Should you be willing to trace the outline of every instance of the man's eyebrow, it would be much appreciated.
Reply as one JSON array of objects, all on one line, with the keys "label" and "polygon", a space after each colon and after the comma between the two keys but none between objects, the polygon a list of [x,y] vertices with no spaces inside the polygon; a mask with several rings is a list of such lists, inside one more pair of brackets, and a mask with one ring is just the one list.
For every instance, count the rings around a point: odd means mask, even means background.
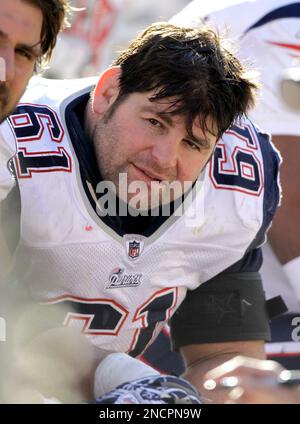
[{"label": "man's eyebrow", "polygon": [[174,122],[172,118],[169,113],[160,111],[154,106],[149,105],[147,106],[143,106],[142,109],[143,112],[148,112],[152,113],[156,115],[161,119],[166,122],[169,126],[174,127]]},{"label": "man's eyebrow", "polygon": [[193,142],[200,147],[204,149],[210,149],[211,147],[211,142],[206,138],[200,138],[193,136],[195,135],[191,136],[188,135],[186,138],[186,139],[191,141]]},{"label": "man's eyebrow", "polygon": [[[174,127],[174,122],[170,113],[157,110],[158,109],[154,106],[148,105],[150,106],[144,106],[142,107],[142,111],[152,113],[156,115],[162,120],[167,123],[170,127]],[[211,145],[210,141],[206,138],[200,138],[196,137],[193,135],[187,135],[185,138],[188,140],[193,142],[200,147],[206,149],[210,149]]]}]

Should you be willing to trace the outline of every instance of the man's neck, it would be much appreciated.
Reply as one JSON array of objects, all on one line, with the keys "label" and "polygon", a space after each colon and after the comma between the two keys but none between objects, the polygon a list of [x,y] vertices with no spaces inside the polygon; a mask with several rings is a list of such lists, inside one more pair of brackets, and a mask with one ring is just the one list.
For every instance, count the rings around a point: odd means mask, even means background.
[{"label": "man's neck", "polygon": [[87,137],[93,142],[93,134],[96,126],[97,120],[97,116],[93,113],[92,98],[90,98],[86,105],[85,109],[84,120],[84,131]]}]

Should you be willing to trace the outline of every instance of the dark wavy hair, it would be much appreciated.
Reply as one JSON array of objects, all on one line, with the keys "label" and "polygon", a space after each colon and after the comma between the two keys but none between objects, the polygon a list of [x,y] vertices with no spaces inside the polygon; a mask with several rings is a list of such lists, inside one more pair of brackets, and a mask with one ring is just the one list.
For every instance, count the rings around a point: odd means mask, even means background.
[{"label": "dark wavy hair", "polygon": [[170,102],[170,114],[180,114],[186,117],[186,126],[188,133],[192,135],[192,128],[195,118],[199,118],[202,131],[207,131],[207,118],[212,117],[217,127],[217,134],[219,138],[235,120],[245,114],[255,104],[255,93],[257,86],[249,72],[225,46],[225,40],[209,28],[186,28],[163,22],[159,22],[151,25],[134,40],[118,57],[112,64],[121,66],[120,87],[119,97],[116,102],[116,107],[129,93],[154,91],[154,95],[149,98],[150,102],[168,98]]},{"label": "dark wavy hair", "polygon": [[32,5],[41,10],[43,17],[43,22],[41,36],[41,45],[42,55],[39,59],[38,64],[40,65],[50,60],[51,55],[56,44],[57,38],[58,33],[66,27],[69,26],[69,19],[71,12],[71,8],[69,0],[23,0],[23,1]]}]

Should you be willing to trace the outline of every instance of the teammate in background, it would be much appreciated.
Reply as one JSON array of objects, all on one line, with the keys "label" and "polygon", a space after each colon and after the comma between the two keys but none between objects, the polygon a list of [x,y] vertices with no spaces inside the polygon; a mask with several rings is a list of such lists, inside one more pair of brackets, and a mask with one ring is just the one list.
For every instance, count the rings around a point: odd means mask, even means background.
[{"label": "teammate in background", "polygon": [[[67,24],[70,7],[68,0],[11,0],[0,2],[0,124],[13,111],[26,88],[27,84],[35,69],[37,69],[50,59],[58,33]],[[0,362],[1,372],[0,399],[3,399],[2,392],[9,393],[8,382],[5,378],[7,369],[12,367],[18,368],[13,358],[12,335],[7,317],[3,308],[3,303],[8,291],[3,286],[1,280],[1,304],[0,309],[1,323],[5,324],[4,328],[5,338],[1,332],[0,354],[1,358]],[[15,138],[11,137],[10,141],[2,139],[2,135],[0,132],[0,163],[7,163],[16,152],[16,143]],[[1,230],[0,235],[0,263],[1,275],[5,274],[10,267],[11,257]],[[1,169],[0,173],[1,185],[1,197],[8,186],[14,183],[12,177]],[[1,227],[9,228],[11,222],[7,215],[3,216],[2,206],[0,212]],[[10,210],[10,217],[14,216],[14,210]],[[19,292],[14,292],[12,296],[17,297]],[[16,400],[15,396],[11,401]]]},{"label": "teammate in background", "polygon": [[[55,45],[58,33],[67,23],[70,8],[67,0],[12,0],[0,3],[0,39],[1,75],[3,79],[0,83],[0,123],[14,110],[25,89],[30,78],[35,70],[49,60]],[[14,137],[11,138],[11,143],[3,145],[0,134],[0,156],[2,162],[7,161],[16,153],[16,145]],[[0,252],[0,266],[2,275],[10,265],[10,256],[3,240]],[[7,185],[11,184],[11,176],[8,176]],[[1,174],[2,183],[6,176]],[[8,227],[10,222],[6,222],[3,226]]]},{"label": "teammate in background", "polygon": [[288,307],[288,313],[273,320],[271,325],[273,342],[267,345],[268,356],[279,361],[288,368],[300,368],[300,343],[293,339],[294,320],[300,314],[300,223],[299,219],[300,205],[300,192],[299,188],[300,172],[297,159],[300,155],[300,128],[299,113],[284,103],[280,93],[280,83],[284,70],[291,67],[299,67],[300,49],[299,37],[300,11],[300,2],[291,0],[261,0],[246,1],[234,0],[209,2],[205,4],[199,0],[195,0],[172,19],[174,23],[199,27],[206,23],[222,32],[227,32],[229,37],[233,37],[239,46],[239,57],[251,63],[260,71],[262,87],[259,101],[256,107],[250,114],[251,119],[264,130],[272,133],[272,140],[283,156],[281,179],[283,194],[282,204],[277,213],[273,224],[268,234],[269,244],[264,246],[264,260],[261,272],[267,298],[281,294]]},{"label": "teammate in background", "polygon": [[12,112],[23,93],[31,76],[36,66],[40,65],[45,60],[49,60],[56,42],[57,35],[66,22],[69,8],[68,4],[68,0],[12,0],[0,3],[0,41],[1,75],[3,78],[0,84],[0,100],[1,104],[0,113],[0,123]]},{"label": "teammate in background", "polygon": [[[97,80],[57,81],[34,78],[16,111],[2,127],[5,140],[9,140],[12,129],[19,147],[11,167],[15,171],[16,185],[2,186],[2,204],[10,201],[14,193],[20,204],[18,219],[20,230],[14,255],[19,282],[50,313],[55,304],[64,304],[71,312],[57,318],[58,323],[79,327],[96,347],[111,352],[127,352],[137,358],[170,318],[174,349],[181,350],[188,368],[185,376],[201,390],[204,373],[237,353],[260,358],[264,357],[264,340],[269,335],[264,296],[258,271],[261,263],[260,247],[279,202],[278,173],[279,158],[269,141],[244,115],[253,104],[256,85],[239,62],[212,31],[182,28],[166,23],[157,23],[147,28]],[[7,163],[2,162],[1,175],[9,174]]]}]

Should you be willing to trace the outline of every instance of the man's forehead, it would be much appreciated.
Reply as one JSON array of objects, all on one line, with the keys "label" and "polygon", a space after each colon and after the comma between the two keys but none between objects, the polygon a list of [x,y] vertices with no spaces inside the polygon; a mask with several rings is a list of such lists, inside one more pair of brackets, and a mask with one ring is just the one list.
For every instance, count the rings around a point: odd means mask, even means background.
[{"label": "man's forehead", "polygon": [[21,43],[30,46],[37,44],[40,40],[43,20],[42,10],[26,1],[11,0],[9,1],[0,1],[0,24],[1,36],[13,40],[17,43]]}]

